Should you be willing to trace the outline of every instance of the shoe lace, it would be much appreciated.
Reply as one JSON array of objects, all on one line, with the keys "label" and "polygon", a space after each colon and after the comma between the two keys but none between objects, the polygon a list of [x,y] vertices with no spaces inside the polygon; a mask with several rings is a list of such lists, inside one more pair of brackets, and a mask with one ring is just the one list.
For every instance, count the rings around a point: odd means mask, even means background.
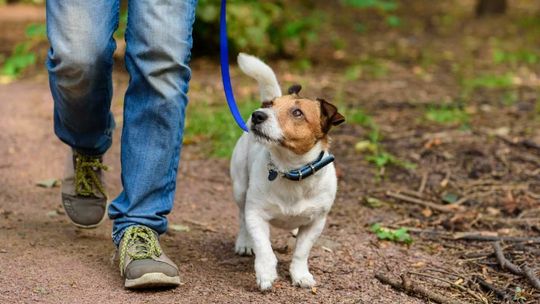
[{"label": "shoe lace", "polygon": [[[147,227],[141,226],[131,226],[125,232],[123,238],[122,246],[120,249],[120,270],[122,275],[124,274],[126,253],[133,260],[147,259],[153,256],[160,256],[162,253],[161,248],[159,247],[157,238],[153,230]],[[127,250],[133,248],[132,250]]]},{"label": "shoe lace", "polygon": [[100,193],[106,196],[104,188],[97,174],[99,169],[107,171],[108,167],[102,163],[99,157],[82,155],[78,154],[75,158],[75,186],[76,194],[84,196],[89,196],[93,195],[96,196]]}]

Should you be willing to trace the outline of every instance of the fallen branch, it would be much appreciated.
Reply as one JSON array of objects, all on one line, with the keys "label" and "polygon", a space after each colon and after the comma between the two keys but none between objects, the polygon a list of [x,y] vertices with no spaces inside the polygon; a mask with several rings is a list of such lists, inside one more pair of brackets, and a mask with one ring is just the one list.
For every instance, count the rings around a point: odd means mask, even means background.
[{"label": "fallen branch", "polygon": [[525,276],[531,284],[533,286],[538,290],[540,290],[540,281],[538,277],[536,275],[534,270],[528,266],[526,265],[525,265],[521,267],[521,269],[523,272],[523,276]]},{"label": "fallen branch", "polygon": [[540,281],[534,272],[535,271],[526,265],[521,268],[509,261],[505,256],[502,248],[499,242],[493,242],[493,248],[495,252],[496,257],[499,264],[503,270],[507,270],[512,273],[516,275],[521,276],[527,279],[532,286],[539,290],[540,290]]},{"label": "fallen branch", "polygon": [[513,299],[511,298],[513,297],[504,290],[505,289],[500,289],[490,284],[479,276],[473,276],[473,280],[474,280],[484,289],[493,292],[496,296],[498,298],[504,301]]},{"label": "fallen branch", "polygon": [[402,201],[419,205],[430,208],[434,210],[436,210],[440,212],[451,213],[458,211],[461,211],[463,208],[459,206],[455,206],[449,205],[447,206],[436,204],[435,203],[412,197],[398,193],[390,191],[386,191],[386,195],[393,198],[398,199]]},{"label": "fallen branch", "polygon": [[494,241],[515,242],[538,243],[540,243],[540,237],[520,237],[504,236],[490,235],[461,233],[462,234],[457,234],[453,236],[454,241],[455,240],[478,241]]},{"label": "fallen branch", "polygon": [[495,252],[495,255],[499,264],[503,270],[507,270],[516,275],[517,275],[521,276],[523,273],[519,267],[511,262],[505,258],[502,248],[499,242],[494,242],[492,245]]},{"label": "fallen branch", "polygon": [[424,298],[437,303],[444,304],[462,304],[462,302],[455,300],[450,299],[440,294],[431,291],[423,287],[414,284],[403,275],[401,277],[401,281],[392,279],[388,277],[381,273],[375,274],[375,278],[384,284],[389,285],[395,289],[406,293],[412,296],[419,298]]}]

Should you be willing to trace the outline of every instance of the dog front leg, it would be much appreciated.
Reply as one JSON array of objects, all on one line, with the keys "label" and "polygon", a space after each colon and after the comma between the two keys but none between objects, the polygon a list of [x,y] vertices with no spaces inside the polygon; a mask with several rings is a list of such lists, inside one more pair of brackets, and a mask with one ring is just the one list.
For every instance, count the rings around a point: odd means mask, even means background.
[{"label": "dog front leg", "polygon": [[255,268],[257,283],[261,291],[272,289],[272,284],[277,278],[277,259],[272,249],[270,239],[270,231],[269,222],[262,217],[257,210],[246,210],[245,218],[246,222],[246,227],[253,242],[253,250],[255,254]]},{"label": "dog front leg", "polygon": [[316,283],[312,275],[309,271],[308,264],[308,260],[311,249],[323,230],[325,225],[326,217],[324,216],[315,220],[310,224],[300,227],[297,236],[296,245],[291,264],[289,269],[293,285],[305,288],[313,287]]}]

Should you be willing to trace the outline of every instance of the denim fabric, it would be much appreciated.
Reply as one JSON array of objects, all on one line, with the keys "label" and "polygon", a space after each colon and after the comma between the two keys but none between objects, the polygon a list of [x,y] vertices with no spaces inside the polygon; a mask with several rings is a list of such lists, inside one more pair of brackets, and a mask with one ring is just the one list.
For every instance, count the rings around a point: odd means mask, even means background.
[{"label": "denim fabric", "polygon": [[[167,215],[172,209],[181,147],[188,87],[191,71],[188,65],[192,43],[192,29],[195,16],[196,0],[130,0],[128,6],[128,22],[125,37],[127,44],[125,60],[130,79],[124,102],[124,114],[121,144],[122,181],[123,191],[109,206],[109,216],[113,221],[113,241],[118,244],[125,229],[134,224],[146,225],[161,234],[167,230]],[[112,93],[112,55],[116,47],[112,36],[118,25],[119,15],[119,0],[47,0],[47,27],[50,46],[47,64],[50,86],[54,102],[54,126],[56,135],[64,142],[79,152],[90,155],[102,155],[111,145],[111,135],[115,125],[110,109]]]}]

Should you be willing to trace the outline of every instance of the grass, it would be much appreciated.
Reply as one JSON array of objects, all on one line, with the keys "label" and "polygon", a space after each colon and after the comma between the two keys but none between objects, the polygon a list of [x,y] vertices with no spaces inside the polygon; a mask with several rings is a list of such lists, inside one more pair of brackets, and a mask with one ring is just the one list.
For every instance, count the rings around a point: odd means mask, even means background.
[{"label": "grass", "polygon": [[344,76],[346,81],[355,81],[363,77],[374,79],[377,79],[385,77],[389,74],[389,70],[387,64],[382,60],[375,58],[364,57],[356,63],[346,68]]},{"label": "grass", "polygon": [[463,86],[467,89],[472,90],[479,88],[496,89],[505,89],[513,87],[513,74],[507,73],[502,75],[490,74],[485,74],[477,76],[473,78],[468,79],[464,79],[462,82]]},{"label": "grass", "polygon": [[[212,157],[225,158],[230,157],[235,144],[237,140],[243,132],[236,124],[226,104],[190,103],[187,109],[187,116],[184,140],[184,144],[207,142],[205,153]],[[246,100],[238,103],[240,111],[245,119],[252,111],[260,106],[259,101]]]},{"label": "grass", "polygon": [[464,125],[468,124],[470,118],[468,114],[462,109],[457,107],[449,106],[444,106],[440,107],[428,107],[425,113],[425,117],[427,120],[441,124],[453,124],[458,123]]}]

